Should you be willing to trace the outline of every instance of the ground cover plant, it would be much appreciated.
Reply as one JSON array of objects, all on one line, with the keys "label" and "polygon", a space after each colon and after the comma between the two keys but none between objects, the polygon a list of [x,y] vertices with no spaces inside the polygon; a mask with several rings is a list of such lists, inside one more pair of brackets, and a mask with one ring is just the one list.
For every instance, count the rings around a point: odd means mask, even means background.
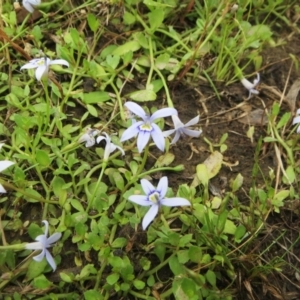
[{"label": "ground cover plant", "polygon": [[53,1],[25,0],[21,3],[0,2],[0,194],[0,299],[285,299],[299,299],[299,161],[299,81],[300,33],[299,24],[300,8],[297,1],[154,1],[150,0],[98,1]]}]

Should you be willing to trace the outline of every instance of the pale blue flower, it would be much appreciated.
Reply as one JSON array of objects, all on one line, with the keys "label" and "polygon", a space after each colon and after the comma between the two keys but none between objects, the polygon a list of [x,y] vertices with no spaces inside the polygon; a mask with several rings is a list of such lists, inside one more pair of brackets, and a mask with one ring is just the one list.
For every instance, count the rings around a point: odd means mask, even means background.
[{"label": "pale blue flower", "polygon": [[22,3],[24,7],[28,12],[33,13],[36,7],[40,5],[41,4],[41,0],[23,0]]},{"label": "pale blue flower", "polygon": [[177,115],[173,115],[172,118],[174,125],[174,129],[168,130],[163,132],[164,137],[167,137],[175,132],[175,135],[171,143],[172,144],[176,143],[179,139],[182,134],[184,136],[199,137],[202,132],[202,130],[192,130],[187,127],[197,124],[199,121],[200,116],[197,116],[185,124],[183,124]]},{"label": "pale blue flower", "polygon": [[298,109],[296,113],[296,115],[294,119],[293,120],[293,125],[298,124],[297,131],[297,133],[300,133],[300,125],[299,127],[300,119],[300,109]]},{"label": "pale blue flower", "polygon": [[127,199],[134,203],[138,204],[142,206],[151,206],[146,214],[143,219],[142,224],[144,231],[153,220],[157,214],[160,206],[162,205],[171,207],[180,206],[189,206],[190,202],[186,199],[178,197],[168,198],[164,198],[167,192],[168,186],[168,178],[165,176],[160,179],[160,180],[156,189],[147,179],[142,179],[140,182],[143,190],[146,195],[132,195]]},{"label": "pale blue flower", "polygon": [[36,79],[40,81],[41,80],[48,77],[49,69],[50,65],[54,65],[58,64],[67,66],[68,67],[69,67],[69,63],[65,60],[64,59],[60,59],[50,60],[49,58],[45,57],[41,58],[39,58],[30,60],[28,63],[21,67],[21,70],[26,69],[36,69],[35,72]]},{"label": "pale blue flower", "polygon": [[87,128],[85,133],[83,135],[82,134],[78,140],[79,143],[81,143],[85,142],[85,146],[88,147],[92,147],[95,143],[95,136],[97,136],[100,132],[99,130],[90,128]]},{"label": "pale blue flower", "polygon": [[139,105],[133,102],[125,102],[125,107],[133,113],[138,116],[142,119],[142,121],[138,121],[132,124],[128,129],[124,131],[120,141],[122,142],[132,138],[138,135],[137,142],[137,146],[139,153],[141,153],[149,141],[151,135],[154,142],[158,148],[162,151],[164,151],[165,145],[165,140],[162,132],[158,125],[154,123],[154,120],[165,117],[177,114],[177,110],[173,108],[165,108],[158,110],[150,116],[146,114],[143,108]]},{"label": "pale blue flower", "polygon": [[34,250],[42,250],[42,252],[38,255],[33,257],[34,261],[41,262],[45,256],[47,261],[54,271],[56,270],[56,264],[52,256],[48,250],[47,249],[47,248],[52,247],[54,243],[58,241],[61,238],[62,234],[57,232],[52,235],[48,238],[48,234],[49,226],[48,221],[44,220],[41,222],[45,224],[45,234],[37,236],[34,240],[37,242],[29,243],[25,246],[25,249]]},{"label": "pale blue flower", "polygon": [[[0,172],[4,171],[6,169],[15,163],[8,160],[2,160],[4,161],[0,161]],[[6,191],[2,185],[0,183],[0,193],[6,193]],[[4,144],[2,143],[0,143],[0,150]]]},{"label": "pale blue flower", "polygon": [[100,136],[96,138],[98,144],[99,143],[103,140],[107,141],[106,142],[106,146],[105,147],[103,160],[106,161],[107,161],[111,153],[115,151],[117,148],[123,154],[121,155],[125,155],[125,153],[123,149],[119,146],[111,142],[111,138],[109,137],[107,133],[104,133],[105,137],[104,136]]},{"label": "pale blue flower", "polygon": [[245,78],[243,78],[242,77],[241,82],[245,88],[249,91],[249,95],[247,99],[251,99],[250,98],[252,94],[257,94],[255,95],[260,94],[258,93],[260,92],[255,89],[258,84],[260,81],[260,75],[261,74],[257,73],[257,79],[254,80],[253,83],[252,83]]}]

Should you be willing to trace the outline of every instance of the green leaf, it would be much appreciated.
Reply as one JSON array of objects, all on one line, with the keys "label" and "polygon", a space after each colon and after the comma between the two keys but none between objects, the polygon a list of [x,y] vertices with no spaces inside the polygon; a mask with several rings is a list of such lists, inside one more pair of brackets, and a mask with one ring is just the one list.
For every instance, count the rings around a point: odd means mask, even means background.
[{"label": "green leaf", "polygon": [[82,99],[85,104],[95,104],[104,102],[110,100],[111,98],[107,92],[103,91],[94,91],[96,92],[84,93],[83,95],[83,99]]},{"label": "green leaf", "polygon": [[90,28],[93,32],[97,31],[97,30],[99,27],[99,21],[94,14],[88,14],[88,17],[87,18],[88,24]]},{"label": "green leaf", "polygon": [[177,256],[173,256],[169,261],[169,265],[171,270],[175,276],[181,275],[185,273],[185,271],[183,265],[179,263]]},{"label": "green leaf", "polygon": [[84,299],[87,300],[95,300],[95,299],[99,300],[103,300],[104,298],[101,293],[95,290],[89,290],[84,292]]},{"label": "green leaf", "polygon": [[130,51],[134,52],[140,49],[141,46],[140,45],[138,42],[139,41],[130,41],[122,45],[117,48],[110,54],[115,55],[121,56]]},{"label": "green leaf", "polygon": [[165,53],[160,55],[156,58],[155,63],[156,67],[160,70],[166,69],[165,68],[169,62],[170,56],[169,54]]},{"label": "green leaf", "polygon": [[227,219],[225,224],[224,231],[222,232],[234,235],[236,231],[237,228],[233,221]]},{"label": "green leaf", "polygon": [[61,278],[64,282],[71,283],[73,282],[74,276],[73,274],[68,274],[63,272],[59,272],[59,274]]},{"label": "green leaf", "polygon": [[164,18],[164,10],[160,8],[157,8],[148,14],[149,22],[151,30],[154,31],[162,25]]},{"label": "green leaf", "polygon": [[87,106],[86,107],[90,114],[95,117],[98,117],[98,113],[96,109],[96,108],[91,105],[87,104]]},{"label": "green leaf", "polygon": [[182,247],[188,246],[186,245],[189,243],[190,243],[193,237],[193,234],[188,234],[184,235],[184,236],[180,238],[179,242],[179,246]]},{"label": "green leaf", "polygon": [[76,199],[72,199],[70,202],[70,203],[73,207],[74,208],[78,211],[80,212],[84,212],[85,211],[81,203]]},{"label": "green leaf", "polygon": [[129,25],[133,24],[134,22],[135,24],[136,19],[134,15],[130,13],[126,10],[125,11],[123,15],[123,20],[124,24]]},{"label": "green leaf", "polygon": [[129,94],[129,97],[133,100],[142,102],[151,101],[157,100],[156,99],[157,95],[156,94],[153,90],[140,90]]},{"label": "green leaf", "polygon": [[145,282],[144,282],[140,280],[137,280],[137,279],[133,281],[133,283],[134,287],[138,290],[142,290],[145,286]]},{"label": "green leaf", "polygon": [[200,182],[201,183],[205,186],[208,186],[209,176],[207,168],[204,164],[199,164],[198,166],[197,164],[196,171],[197,177]]},{"label": "green leaf", "polygon": [[51,162],[49,155],[46,151],[38,149],[37,148],[36,155],[36,159],[39,164],[45,167],[49,166]]},{"label": "green leaf", "polygon": [[153,166],[159,168],[161,167],[168,166],[174,161],[175,157],[175,155],[169,152],[165,154],[164,154],[159,157],[155,163],[155,166]]},{"label": "green leaf", "polygon": [[245,236],[246,232],[246,227],[242,225],[239,225],[236,230],[235,235],[235,240],[236,242],[240,242],[243,237]]},{"label": "green leaf", "polygon": [[32,284],[34,288],[39,289],[44,289],[48,288],[52,286],[52,282],[50,282],[43,274],[35,278],[34,279]]},{"label": "green leaf", "polygon": [[[117,67],[120,61],[120,56],[116,55],[109,55],[106,57],[106,61],[108,65],[109,66],[113,69],[115,70]],[[128,53],[129,52],[125,53],[124,54],[124,55]]]},{"label": "green leaf", "polygon": [[159,258],[160,262],[163,262],[165,257],[166,249],[166,248],[163,244],[159,243],[156,243],[154,248],[154,252],[157,256]]},{"label": "green leaf", "polygon": [[122,247],[126,246],[127,242],[127,239],[123,237],[118,237],[120,238],[116,238],[111,245],[112,248],[124,248]]},{"label": "green leaf", "polygon": [[231,185],[232,191],[233,192],[237,192],[235,191],[239,190],[243,183],[243,176],[239,173],[234,180]]},{"label": "green leaf", "polygon": [[118,172],[113,172],[113,177],[116,185],[118,189],[122,191],[124,188],[124,180],[120,173]]},{"label": "green leaf", "polygon": [[192,262],[197,263],[199,263],[201,261],[202,255],[202,249],[199,247],[193,245],[192,244],[189,248],[188,252],[189,258]]},{"label": "green leaf", "polygon": [[277,129],[279,129],[288,123],[289,119],[290,121],[291,114],[290,112],[286,112],[280,119],[281,120],[277,123],[276,128]]},{"label": "green leaf", "polygon": [[45,258],[42,261],[38,262],[34,260],[31,261],[27,270],[26,276],[26,280],[29,281],[37,277],[43,273],[45,268],[47,265],[48,264]]},{"label": "green leaf", "polygon": [[214,272],[210,270],[209,269],[205,275],[206,278],[209,283],[214,287],[216,287],[216,276]]},{"label": "green leaf", "polygon": [[106,280],[109,285],[113,285],[119,280],[120,276],[119,274],[115,273],[113,273],[106,277]]}]

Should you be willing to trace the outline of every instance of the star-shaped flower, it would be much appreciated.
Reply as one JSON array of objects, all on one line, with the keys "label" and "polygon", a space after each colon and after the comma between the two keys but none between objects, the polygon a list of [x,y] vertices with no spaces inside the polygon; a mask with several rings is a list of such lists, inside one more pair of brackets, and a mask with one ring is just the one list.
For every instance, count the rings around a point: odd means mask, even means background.
[{"label": "star-shaped flower", "polygon": [[123,154],[121,155],[125,155],[125,153],[123,149],[119,146],[111,142],[111,139],[108,134],[104,132],[105,137],[103,136],[101,136],[97,137],[97,143],[99,143],[103,140],[107,141],[106,142],[106,144],[104,152],[104,156],[103,160],[106,161],[108,160],[110,154],[116,150],[117,148]]},{"label": "star-shaped flower", "polygon": [[[2,160],[4,161],[0,161],[0,172],[4,171],[6,169],[15,163],[7,160]],[[6,193],[6,191],[2,185],[0,183],[0,193]],[[0,150],[4,144],[2,143],[0,143]]]},{"label": "star-shaped flower", "polygon": [[151,135],[154,142],[158,148],[162,151],[164,151],[165,145],[165,140],[162,132],[158,125],[154,123],[154,120],[165,117],[177,114],[177,110],[173,108],[165,108],[158,110],[150,116],[146,114],[143,108],[137,104],[129,101],[125,103],[125,107],[133,113],[138,116],[143,120],[135,122],[123,133],[120,141],[122,142],[132,138],[138,135],[137,141],[137,145],[139,153],[141,153],[149,141]]},{"label": "star-shaped flower", "polygon": [[41,4],[41,0],[23,0],[22,2],[23,6],[28,12],[33,13],[36,7],[40,5]]},{"label": "star-shaped flower", "polygon": [[62,234],[57,232],[53,234],[48,238],[49,223],[45,220],[41,221],[45,224],[45,234],[37,236],[34,240],[37,242],[29,243],[25,246],[25,249],[34,250],[42,250],[42,252],[38,255],[33,257],[34,260],[38,262],[42,261],[45,256],[47,261],[54,271],[56,270],[56,264],[52,256],[48,250],[47,249],[47,248],[52,247],[54,243],[58,241],[61,238]]},{"label": "star-shaped flower", "polygon": [[175,135],[171,143],[172,144],[176,143],[179,139],[182,134],[184,136],[199,137],[202,132],[202,130],[194,130],[187,128],[190,126],[197,124],[199,121],[200,116],[197,116],[185,124],[183,124],[177,115],[173,115],[172,118],[174,125],[174,129],[168,130],[163,132],[164,137],[167,137],[175,132]]},{"label": "star-shaped flower", "polygon": [[245,78],[243,78],[242,77],[241,82],[245,88],[249,91],[249,95],[247,99],[251,99],[250,98],[252,94],[257,94],[255,95],[260,94],[258,93],[260,92],[255,89],[258,84],[260,81],[260,75],[261,74],[257,73],[257,79],[254,80],[253,83],[252,83]]},{"label": "star-shaped flower", "polygon": [[45,57],[41,58],[39,58],[30,60],[29,63],[28,63],[21,67],[21,70],[26,69],[36,69],[35,72],[36,79],[40,81],[41,80],[48,77],[49,69],[50,65],[54,65],[58,64],[67,66],[68,67],[69,67],[69,63],[65,60],[64,59],[60,59],[50,60],[49,58]]},{"label": "star-shaped flower", "polygon": [[164,198],[167,192],[168,186],[168,178],[165,176],[160,179],[160,180],[156,189],[148,180],[144,179],[140,181],[143,190],[146,195],[132,195],[127,199],[134,203],[138,204],[142,206],[151,206],[151,207],[146,214],[143,219],[142,224],[144,231],[156,216],[161,205],[172,207],[179,206],[189,206],[190,202],[186,199],[178,197],[168,198]]}]

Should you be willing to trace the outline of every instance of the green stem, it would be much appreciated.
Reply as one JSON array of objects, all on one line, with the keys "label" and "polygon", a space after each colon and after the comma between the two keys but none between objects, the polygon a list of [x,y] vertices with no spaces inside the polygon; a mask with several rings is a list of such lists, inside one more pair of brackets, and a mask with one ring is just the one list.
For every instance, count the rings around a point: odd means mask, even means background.
[{"label": "green stem", "polygon": [[95,187],[91,197],[90,198],[88,202],[87,208],[86,209],[87,214],[94,200],[94,198],[98,190],[100,183],[101,183],[104,172],[107,166],[107,161],[103,161],[102,166],[101,172],[99,176]]},{"label": "green stem", "polygon": [[60,203],[57,201],[53,201],[47,200],[41,197],[38,197],[19,188],[9,183],[5,182],[4,183],[1,179],[0,181],[0,184],[4,186],[5,188],[9,190],[13,190],[21,194],[26,197],[31,198],[39,202],[51,204],[55,204],[57,205]]},{"label": "green stem", "polygon": [[173,102],[171,98],[167,84],[165,79],[163,75],[160,71],[159,69],[154,66],[154,69],[155,71],[159,76],[163,83],[163,84],[166,94],[167,99],[168,107],[174,108]]},{"label": "green stem", "polygon": [[287,153],[291,163],[294,168],[295,164],[293,153],[291,148],[289,147],[288,146],[281,137],[278,132],[276,128],[274,127],[275,128],[274,131],[276,137],[279,143],[283,146]]},{"label": "green stem", "polygon": [[106,260],[104,263],[103,261],[100,269],[97,274],[96,282],[94,288],[94,290],[98,290],[99,288],[100,283],[102,275],[103,272],[107,264]]},{"label": "green stem", "polygon": [[12,250],[19,251],[24,250],[26,245],[28,244],[26,243],[21,243],[23,244],[18,244],[10,245],[0,246],[0,251],[7,250]]},{"label": "green stem", "polygon": [[120,114],[122,121],[125,121],[126,120],[124,111],[123,106],[122,100],[118,91],[116,87],[112,81],[110,84],[114,91],[115,92],[119,107]]},{"label": "green stem", "polygon": [[153,74],[154,66],[154,62],[153,45],[153,41],[150,35],[148,38],[149,51],[150,63],[150,68],[148,76],[146,85],[146,89],[147,89],[151,82]]},{"label": "green stem", "polygon": [[44,88],[46,100],[46,122],[44,122],[44,129],[42,130],[42,134],[46,132],[49,124],[50,122],[50,111],[51,103],[48,90],[48,78],[45,79],[47,80],[44,80],[43,79],[42,84]]}]

